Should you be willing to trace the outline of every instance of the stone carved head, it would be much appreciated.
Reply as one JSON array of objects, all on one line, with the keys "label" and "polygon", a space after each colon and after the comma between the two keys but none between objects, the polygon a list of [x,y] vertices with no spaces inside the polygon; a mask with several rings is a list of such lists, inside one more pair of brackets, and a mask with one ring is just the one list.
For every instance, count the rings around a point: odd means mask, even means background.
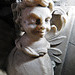
[{"label": "stone carved head", "polygon": [[[53,32],[54,33],[58,32],[59,33],[63,28],[66,22],[66,20],[63,15],[64,15],[66,14],[62,13],[63,11],[64,10],[60,11],[62,9],[58,8],[56,10],[56,7],[53,11],[53,7],[54,5],[52,1],[53,0],[21,0],[23,1],[17,4],[18,5],[13,5],[12,7],[13,12],[16,11],[14,14],[16,15],[14,15],[15,19],[15,22],[19,25],[21,30],[27,33],[32,34],[32,33],[35,34],[35,33],[38,34],[40,32],[39,36],[43,37],[42,36],[43,32],[45,32],[47,30],[50,30],[50,28]],[[45,30],[44,29],[45,28],[40,26],[44,26],[42,25],[46,25],[47,29]],[[15,11],[13,7],[13,6],[17,6],[15,8]],[[27,27],[29,27],[30,28],[28,32]],[[46,21],[50,21],[50,22],[47,23]],[[51,26],[50,27],[50,23],[51,21]],[[48,24],[48,28],[47,25],[46,24]],[[34,28],[33,29],[33,30],[30,29]],[[40,5],[42,6],[39,6]],[[47,17],[47,20],[46,19]]]},{"label": "stone carved head", "polygon": [[22,28],[21,29],[25,32],[30,35],[42,37],[43,36],[48,32],[49,32],[51,28],[50,23],[51,17],[52,19],[51,12],[48,8],[44,7],[28,7],[22,10],[21,19],[22,17],[21,22],[21,26]]}]

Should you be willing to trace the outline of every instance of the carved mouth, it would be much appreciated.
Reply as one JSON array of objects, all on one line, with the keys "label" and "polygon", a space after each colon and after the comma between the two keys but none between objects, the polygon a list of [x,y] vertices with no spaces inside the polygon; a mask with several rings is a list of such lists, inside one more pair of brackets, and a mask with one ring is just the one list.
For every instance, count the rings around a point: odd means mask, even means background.
[{"label": "carved mouth", "polygon": [[45,34],[45,31],[43,30],[33,30],[32,33],[37,35],[41,35]]},{"label": "carved mouth", "polygon": [[41,30],[37,31],[37,33],[44,33],[44,31],[39,31]]}]

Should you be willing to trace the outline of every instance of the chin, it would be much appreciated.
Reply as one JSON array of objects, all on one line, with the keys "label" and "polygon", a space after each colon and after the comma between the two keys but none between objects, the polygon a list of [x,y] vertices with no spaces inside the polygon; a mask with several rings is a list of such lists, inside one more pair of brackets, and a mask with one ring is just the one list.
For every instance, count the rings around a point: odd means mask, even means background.
[{"label": "chin", "polygon": [[40,32],[34,31],[36,32],[32,31],[33,38],[34,37],[41,38],[45,36],[47,34],[44,32]]},{"label": "chin", "polygon": [[40,33],[42,34],[39,34],[40,39],[41,38],[45,36],[45,33]]}]

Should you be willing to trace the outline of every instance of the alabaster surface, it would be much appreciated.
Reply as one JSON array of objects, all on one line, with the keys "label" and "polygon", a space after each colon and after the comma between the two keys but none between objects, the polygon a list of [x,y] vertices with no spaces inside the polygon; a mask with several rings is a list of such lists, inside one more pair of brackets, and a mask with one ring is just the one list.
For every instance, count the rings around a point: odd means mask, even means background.
[{"label": "alabaster surface", "polygon": [[[55,66],[55,62],[60,63],[61,63],[61,59],[58,57],[57,56],[57,55],[61,55],[62,53],[59,49],[51,47],[51,45],[56,45],[62,42],[62,39],[66,38],[64,37],[66,36],[62,36],[60,37],[54,38],[54,36],[57,36],[61,31],[65,25],[66,21],[66,18],[62,15],[66,15],[65,14],[63,10],[58,8],[59,9],[53,10],[53,2],[50,0],[46,2],[46,0],[38,0],[40,1],[34,0],[23,0],[22,2],[18,3],[16,7],[15,8],[14,10],[13,5],[12,6],[13,14],[15,18],[14,17],[15,22],[19,27],[20,28],[20,32],[21,32],[19,37],[16,39],[15,44],[16,45],[14,49],[11,52],[8,59],[8,65],[7,72],[8,70],[8,75],[54,75],[54,70],[53,70]],[[49,49],[50,51],[50,56],[49,58],[48,51]],[[14,11],[17,11],[16,15],[15,15]],[[35,5],[33,4],[34,2],[35,4]],[[39,4],[41,5],[38,5]],[[59,11],[60,10],[62,11]],[[57,12],[58,11],[60,12]],[[59,41],[56,41],[57,40]]]},{"label": "alabaster surface", "polygon": [[[51,20],[50,10],[48,8],[42,7],[36,7],[32,8],[27,8],[22,11],[22,19],[21,24],[23,28],[23,31],[27,32],[26,33],[25,32],[21,38],[17,40],[16,45],[16,46],[12,52],[10,53],[9,60],[10,64],[9,62],[8,69],[9,69],[8,71],[10,75],[53,75],[53,69],[50,58],[49,57],[47,51],[48,47],[49,49],[50,47],[49,41],[48,43],[44,36],[49,32],[51,28],[50,25],[50,18]],[[36,20],[40,22],[38,22],[36,24]]]}]

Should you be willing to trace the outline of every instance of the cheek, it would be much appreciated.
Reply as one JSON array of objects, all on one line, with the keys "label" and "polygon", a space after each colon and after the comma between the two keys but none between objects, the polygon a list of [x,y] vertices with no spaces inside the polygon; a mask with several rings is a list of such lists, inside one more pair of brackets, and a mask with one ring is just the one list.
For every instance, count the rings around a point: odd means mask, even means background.
[{"label": "cheek", "polygon": [[32,33],[33,29],[34,31],[36,27],[35,25],[27,25],[25,28],[26,32],[28,33]]},{"label": "cheek", "polygon": [[33,28],[31,32],[33,33],[31,34],[37,34],[37,32],[39,28],[36,26],[37,27]]},{"label": "cheek", "polygon": [[23,29],[27,32],[29,32],[35,28],[36,28],[36,25],[32,24],[31,24],[27,21],[22,21],[21,26],[22,24]]}]

